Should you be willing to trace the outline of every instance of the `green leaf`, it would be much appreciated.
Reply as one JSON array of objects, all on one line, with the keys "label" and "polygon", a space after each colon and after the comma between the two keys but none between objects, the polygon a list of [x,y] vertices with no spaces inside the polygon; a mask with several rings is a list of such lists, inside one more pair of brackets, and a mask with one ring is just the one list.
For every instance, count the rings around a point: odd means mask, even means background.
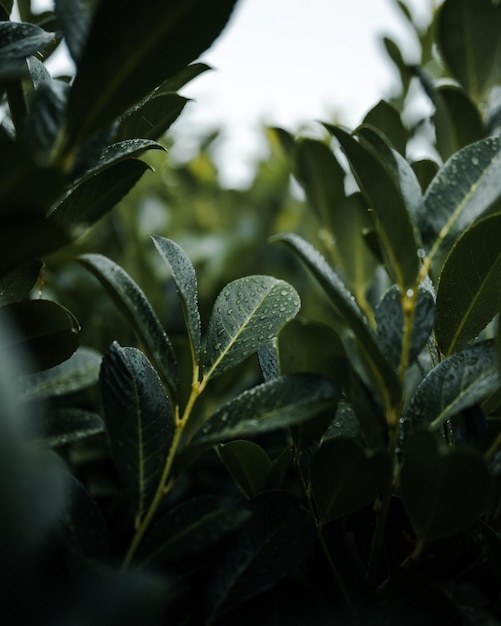
[{"label": "green leaf", "polygon": [[392,475],[392,465],[388,453],[382,449],[371,455],[352,439],[333,438],[325,442],[316,453],[312,461],[310,478],[312,491],[322,523],[348,515],[373,502],[388,485]]},{"label": "green leaf", "polygon": [[181,247],[173,241],[162,237],[153,236],[152,239],[160,255],[170,269],[180,298],[184,317],[188,332],[193,363],[198,364],[200,359],[201,343],[201,324],[200,315],[198,307],[198,289],[196,273],[191,261]]},{"label": "green leaf", "polygon": [[430,184],[437,173],[439,169],[439,165],[434,161],[430,159],[420,159],[422,160],[415,161],[410,164],[420,184],[423,193],[425,192]]},{"label": "green leaf", "polygon": [[149,98],[122,118],[117,133],[116,139],[120,141],[139,137],[153,139],[157,140],[165,133],[179,116],[187,103],[188,99],[174,93],[167,93],[165,94],[156,94]]},{"label": "green leaf", "polygon": [[384,356],[379,346],[374,332],[363,313],[357,304],[353,295],[349,292],[340,278],[333,271],[317,250],[298,235],[292,234],[274,236],[273,241],[281,242],[289,246],[308,267],[325,291],[336,310],[347,325],[353,331],[358,346],[365,358],[368,369],[373,379],[377,381],[378,387],[383,394],[387,392],[391,401],[398,401],[400,394],[400,384],[396,374]]},{"label": "green leaf", "polygon": [[105,425],[99,414],[87,410],[70,408],[50,409],[41,417],[41,431],[40,436],[50,447],[55,448],[79,441],[95,435],[105,432]]},{"label": "green leaf", "polygon": [[13,0],[1,0],[0,3],[0,7],[4,10],[5,14],[5,18],[6,20],[9,16],[12,10],[13,6]]},{"label": "green leaf", "polygon": [[[400,366],[402,357],[404,325],[404,318],[401,295],[398,286],[394,285],[386,291],[376,310],[377,331],[380,343],[388,360],[396,367]],[[428,340],[433,329],[435,314],[435,303],[433,295],[427,289],[420,287],[418,291],[418,295],[414,312],[410,343],[407,360],[409,365],[416,359]]]},{"label": "green leaf", "polygon": [[472,345],[446,358],[430,371],[422,381],[416,390],[404,415],[404,421],[411,423],[428,423],[432,428],[436,428],[454,415],[486,398],[500,388],[500,376],[494,340],[487,340]]},{"label": "green leaf", "polygon": [[89,32],[91,21],[91,16],[84,0],[55,0],[55,13],[57,21],[64,34],[65,42],[74,61],[78,63],[81,57]]},{"label": "green leaf", "polygon": [[435,91],[435,110],[434,119],[437,147],[442,159],[446,160],[461,149],[470,144],[483,139],[486,134],[479,111],[462,89],[452,85],[438,87]]},{"label": "green leaf", "polygon": [[[46,300],[39,299],[29,301],[12,303],[3,307],[3,311],[12,317],[19,331],[19,336],[14,338],[7,344],[12,349],[27,351],[32,361],[26,364],[26,373],[50,368],[68,359],[78,348],[80,327],[77,321],[70,311],[57,303]],[[3,349],[7,348],[4,344]]]},{"label": "green leaf", "polygon": [[106,257],[95,254],[85,254],[78,259],[81,264],[96,276],[120,311],[130,324],[147,355],[157,369],[172,393],[176,392],[179,382],[179,375],[176,357],[171,342],[162,327],[151,305],[142,291],[127,273],[118,265]]},{"label": "green leaf", "polygon": [[174,423],[170,404],[158,375],[142,352],[134,348],[122,348],[115,341],[103,358],[100,374],[100,398],[112,455],[121,478],[134,503],[138,521],[144,515],[157,490],[174,434]]},{"label": "green leaf", "polygon": [[162,0],[148,0],[139,12],[133,0],[106,0],[98,4],[84,50],[77,67],[77,73],[70,95],[68,113],[68,131],[70,147],[76,145],[95,131],[105,126],[153,91],[160,83],[173,76],[210,46],[224,27],[232,11],[236,0],[223,0],[215,4],[196,0],[181,3]]},{"label": "green leaf", "polygon": [[463,448],[449,449],[441,445],[434,434],[424,431],[419,431],[411,438],[406,449],[405,460],[401,475],[401,494],[404,505],[418,538],[418,546],[422,547],[424,543],[438,538],[450,536],[469,527],[477,521],[487,505],[491,489],[492,479],[486,464],[480,455],[471,449]]},{"label": "green leaf", "polygon": [[188,83],[203,73],[212,69],[210,66],[202,62],[195,62],[188,65],[166,80],[152,93],[155,95],[173,93],[178,91]]},{"label": "green leaf", "polygon": [[270,588],[297,568],[312,551],[315,541],[315,534],[313,522],[308,514],[300,505],[297,499],[289,492],[277,491],[261,494],[250,503],[254,514],[227,544],[227,549],[223,552],[211,577],[208,599],[212,614],[208,623],[212,624],[220,615],[233,609]]},{"label": "green leaf", "polygon": [[245,496],[250,498],[256,496],[265,489],[271,469],[271,462],[265,450],[260,446],[254,442],[243,440],[237,440],[224,444],[220,444],[217,448],[217,452],[219,457],[236,484]]},{"label": "green leaf", "polygon": [[29,105],[29,111],[22,134],[26,144],[30,146],[34,153],[40,159],[50,159],[52,149],[65,119],[68,85],[62,81],[52,80],[44,80],[37,88],[31,97]]},{"label": "green leaf", "polygon": [[363,121],[363,125],[369,125],[376,128],[386,136],[397,151],[404,156],[406,152],[407,137],[407,133],[403,124],[399,111],[391,104],[381,99],[366,115]]},{"label": "green leaf", "polygon": [[437,316],[435,328],[436,340],[442,352],[447,355],[463,347],[475,338],[501,309],[501,215],[494,215],[472,225],[456,242],[446,260],[441,274],[437,295]]},{"label": "green leaf", "polygon": [[81,346],[68,360],[47,370],[23,377],[20,384],[21,392],[23,399],[46,398],[68,394],[81,390],[97,382],[101,360],[101,354],[91,348]]},{"label": "green leaf", "polygon": [[213,495],[207,494],[184,501],[162,516],[154,523],[139,549],[137,559],[141,565],[159,562],[174,562],[192,557],[199,557],[231,533],[250,517],[251,513],[238,501]]},{"label": "green leaf", "polygon": [[207,448],[224,440],[241,438],[301,423],[328,409],[334,410],[340,394],[337,388],[327,380],[312,374],[297,374],[280,378],[253,387],[226,403],[211,416],[196,433],[192,441],[193,445]]},{"label": "green leaf", "polygon": [[280,366],[277,348],[277,339],[273,338],[258,349],[257,353],[259,365],[265,382],[278,378],[280,374]]},{"label": "green leaf", "polygon": [[499,43],[499,34],[501,27],[501,7],[491,0],[446,0],[441,9],[438,25],[438,43],[447,64],[453,73],[475,102],[479,103],[483,101],[489,88],[500,80],[501,47]]},{"label": "green leaf", "polygon": [[418,246],[412,217],[420,211],[422,205],[420,187],[409,164],[392,148],[378,131],[366,126],[361,127],[356,131],[361,141],[357,142],[347,131],[331,125],[325,125],[339,142],[349,161],[355,177],[375,216],[375,224],[381,243],[381,248],[388,270],[398,284],[404,289],[414,287],[419,269]]},{"label": "green leaf", "polygon": [[40,272],[43,266],[42,262],[36,259],[31,259],[15,269],[0,276],[0,306],[13,302],[27,300],[30,293],[39,278]]},{"label": "green leaf", "polygon": [[412,74],[408,65],[405,61],[397,44],[390,37],[383,37],[382,41],[387,53],[399,72],[402,86],[402,95],[405,95],[409,87],[410,81],[412,77]]},{"label": "green leaf", "polygon": [[143,175],[150,167],[142,161],[134,159],[127,159],[97,173],[75,187],[51,213],[49,219],[54,221],[66,228],[73,226],[89,226],[109,212],[135,185]]},{"label": "green leaf", "polygon": [[294,171],[297,178],[305,190],[307,199],[322,227],[326,228],[329,232],[333,232],[332,215],[338,204],[345,198],[344,187],[345,173],[329,146],[322,142],[307,138],[303,138],[297,141],[294,157]]},{"label": "green leaf", "polygon": [[42,50],[54,42],[55,37],[53,33],[49,33],[35,25],[27,23],[5,21],[7,22],[0,22],[0,53],[3,63],[20,61]]},{"label": "green leaf", "polygon": [[501,196],[499,181],[501,174],[501,137],[493,137],[482,140],[464,148],[449,159],[440,170],[428,188],[424,198],[424,210],[419,217],[419,224],[424,244],[431,262],[436,256],[443,256],[458,236],[496,202]]},{"label": "green leaf", "polygon": [[268,276],[259,276],[255,275],[238,279],[228,284],[218,296],[214,305],[209,324],[206,343],[206,357],[204,367],[204,378],[208,379],[218,375],[247,358],[275,336],[283,325],[295,316],[300,307],[300,299],[293,287],[284,281]]}]

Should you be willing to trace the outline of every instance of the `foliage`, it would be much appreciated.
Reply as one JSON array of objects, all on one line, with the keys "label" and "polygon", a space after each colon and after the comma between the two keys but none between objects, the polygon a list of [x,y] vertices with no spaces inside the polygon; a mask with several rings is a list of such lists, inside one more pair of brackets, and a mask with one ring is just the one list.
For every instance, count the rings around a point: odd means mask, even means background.
[{"label": "foliage", "polygon": [[[383,42],[401,80],[393,97],[376,105],[353,133],[328,120],[314,138],[269,128],[270,154],[247,191],[221,189],[210,153],[213,135],[186,164],[165,157],[166,132],[187,103],[176,91],[208,67],[194,61],[218,35],[231,14],[234,1],[147,2],[140,14],[129,1],[56,1],[54,13],[33,14],[30,2],[17,2],[21,23],[9,21],[14,3],[0,0],[0,91],[4,115],[0,129],[0,340],[1,446],[0,456],[2,603],[22,621],[181,625],[366,623],[495,624],[501,619],[498,593],[501,572],[499,316],[501,287],[499,89],[501,6],[490,0],[445,0],[425,27],[417,27],[406,4],[396,1],[421,46],[420,65],[409,65],[393,40]],[[73,79],[52,78],[44,63],[63,37],[76,66]],[[408,112],[419,89],[434,109],[430,119],[413,119]],[[411,160],[417,141],[427,144],[430,158]],[[290,183],[290,172],[304,191],[304,202]],[[18,603],[20,588],[30,603]],[[155,164],[157,176],[144,176]]]}]

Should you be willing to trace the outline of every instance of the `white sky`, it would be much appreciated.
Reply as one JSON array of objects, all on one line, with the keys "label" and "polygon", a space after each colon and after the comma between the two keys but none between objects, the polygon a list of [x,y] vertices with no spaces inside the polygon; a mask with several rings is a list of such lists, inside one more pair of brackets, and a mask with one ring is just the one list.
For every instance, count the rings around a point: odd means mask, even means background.
[{"label": "white sky", "polygon": [[[334,116],[348,127],[356,127],[367,111],[389,92],[396,79],[392,65],[381,44],[382,35],[389,35],[403,45],[411,60],[416,49],[412,33],[394,0],[241,0],[227,28],[202,59],[216,70],[204,74],[182,90],[182,94],[196,101],[188,105],[173,130],[180,152],[189,149],[191,135],[223,126],[224,132],[216,147],[215,157],[221,169],[222,183],[240,186],[248,181],[252,171],[250,166],[263,151],[262,124],[280,126],[293,131],[314,120],[331,120]],[[429,13],[433,0],[405,0],[419,20]]]}]

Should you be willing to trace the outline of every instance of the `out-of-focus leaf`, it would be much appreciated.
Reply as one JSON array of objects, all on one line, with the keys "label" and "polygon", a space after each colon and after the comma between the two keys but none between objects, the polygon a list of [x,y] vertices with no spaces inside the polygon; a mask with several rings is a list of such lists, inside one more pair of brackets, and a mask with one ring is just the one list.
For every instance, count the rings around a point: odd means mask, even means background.
[{"label": "out-of-focus leaf", "polygon": [[486,134],[479,111],[463,90],[455,86],[448,85],[436,88],[434,97],[435,109],[434,120],[438,152],[444,161],[467,145],[482,139]]},{"label": "out-of-focus leaf", "polygon": [[153,241],[160,255],[171,271],[180,298],[189,338],[192,355],[193,365],[198,364],[200,359],[201,343],[201,321],[198,306],[198,289],[196,273],[191,261],[182,248],[172,240],[160,237],[153,237]]},{"label": "out-of-focus leaf", "polygon": [[363,123],[374,127],[381,131],[390,141],[395,149],[405,157],[407,138],[407,134],[399,113],[397,109],[391,104],[381,99],[365,116]]},{"label": "out-of-focus leaf", "polygon": [[465,448],[448,449],[440,443],[433,433],[420,430],[411,437],[406,448],[405,459],[401,475],[401,494],[404,505],[418,538],[418,545],[422,546],[425,542],[451,535],[470,526],[477,521],[487,505],[491,489],[492,481],[488,467],[480,455],[472,450]]},{"label": "out-of-focus leaf", "polygon": [[250,498],[255,496],[264,491],[271,468],[271,463],[267,453],[262,447],[253,442],[245,440],[235,440],[224,444],[220,444],[217,448],[217,452],[219,457],[233,479],[244,495]]},{"label": "out-of-focus leaf", "polygon": [[80,390],[97,382],[102,355],[93,349],[86,347],[80,347],[68,360],[47,370],[23,377],[20,384],[21,391],[23,399],[44,398],[63,395]]},{"label": "out-of-focus leaf", "polygon": [[108,124],[150,93],[161,83],[174,75],[208,48],[224,27],[232,11],[236,0],[224,0],[214,5],[198,0],[191,0],[181,3],[162,0],[148,0],[139,12],[133,0],[107,0],[99,4],[94,14],[86,44],[77,66],[77,73],[70,95],[68,113],[68,134],[70,150],[84,138]]},{"label": "out-of-focus leaf", "polygon": [[91,20],[91,16],[84,0],[56,0],[55,5],[55,12],[57,21],[64,34],[65,42],[74,61],[79,61],[87,39],[90,27]]},{"label": "out-of-focus leaf", "polygon": [[428,188],[424,198],[424,209],[418,218],[424,246],[428,251],[428,257],[432,260],[437,256],[443,256],[458,236],[496,202],[501,196],[499,181],[501,174],[501,137],[491,137],[467,146],[451,157],[438,173]]},{"label": "out-of-focus leaf", "polygon": [[209,602],[212,614],[208,623],[213,623],[220,615],[233,609],[277,583],[298,567],[311,552],[315,541],[314,523],[292,493],[277,491],[262,494],[249,503],[254,514],[227,544],[227,549],[221,556],[211,577],[209,593]]},{"label": "out-of-focus leaf", "polygon": [[212,415],[196,433],[192,441],[193,445],[207,448],[224,440],[241,438],[301,423],[326,410],[335,408],[340,392],[334,385],[324,378],[311,374],[297,374],[282,377],[249,389],[225,404]]},{"label": "out-of-focus leaf", "polygon": [[69,88],[67,84],[56,80],[47,80],[42,82],[34,92],[30,100],[29,111],[23,131],[23,138],[30,147],[39,158],[45,158],[49,156],[65,118],[67,95]]},{"label": "out-of-focus leaf", "polygon": [[453,247],[445,262],[441,275],[437,295],[437,318],[435,328],[436,339],[443,353],[448,354],[465,346],[477,336],[480,332],[501,309],[501,215],[494,215],[476,223],[461,236]]},{"label": "out-of-focus leaf", "polygon": [[410,164],[420,184],[423,193],[425,193],[428,187],[437,173],[439,169],[439,165],[434,161],[430,159],[420,159],[422,160],[415,161]]},{"label": "out-of-focus leaf", "polygon": [[0,23],[0,54],[2,58],[2,63],[14,62],[23,60],[28,57],[45,48],[53,42],[55,38],[54,34],[47,32],[41,28],[30,23],[5,21]]},{"label": "out-of-focus leaf", "polygon": [[[62,306],[52,301],[39,299],[22,302],[11,303],[2,308],[13,319],[20,333],[8,343],[11,349],[20,349],[29,353],[32,359],[26,372],[48,369],[68,359],[77,350],[79,343],[79,324],[71,312]],[[4,344],[3,349],[7,348]]]},{"label": "out-of-focus leaf", "polygon": [[1,0],[0,5],[1,9],[5,12],[5,18],[6,20],[9,16],[12,10],[13,6],[13,0]]},{"label": "out-of-focus leaf", "polygon": [[446,0],[441,8],[438,26],[438,43],[447,64],[455,76],[476,103],[480,103],[485,97],[487,90],[500,79],[501,48],[499,44],[499,32],[501,28],[501,8],[498,3],[488,0]]},{"label": "out-of-focus leaf", "polygon": [[388,55],[396,67],[400,75],[400,78],[403,90],[403,95],[407,92],[412,75],[412,74],[408,65],[405,61],[399,48],[395,41],[388,37],[383,37],[382,41]]},{"label": "out-of-focus leaf", "polygon": [[118,129],[116,139],[121,141],[138,137],[147,138],[157,140],[165,133],[179,116],[189,100],[175,93],[167,93],[165,94],[156,94],[139,105],[122,118]]},{"label": "out-of-focus leaf", "polygon": [[103,358],[100,374],[100,396],[111,452],[120,476],[135,504],[136,519],[141,520],[152,500],[158,487],[166,459],[172,442],[174,431],[174,422],[170,405],[159,377],[143,353],[135,348],[122,348],[115,341]]},{"label": "out-of-focus leaf", "polygon": [[290,247],[312,272],[323,288],[335,308],[349,328],[353,331],[358,345],[366,359],[368,369],[382,393],[387,393],[391,399],[397,401],[400,396],[400,384],[397,376],[384,356],[379,346],[374,332],[355,300],[339,277],[333,271],[316,249],[299,236],[294,234],[277,235],[273,240],[284,243]]},{"label": "out-of-focus leaf", "polygon": [[284,281],[268,276],[255,275],[238,279],[228,284],[218,296],[214,305],[207,332],[206,349],[206,357],[204,365],[204,378],[208,379],[221,373],[244,360],[273,338],[284,324],[295,316],[300,307],[300,299],[294,288]]},{"label": "out-of-focus leaf", "polygon": [[188,558],[202,555],[209,549],[226,537],[248,519],[252,513],[237,500],[206,494],[184,501],[162,516],[154,523],[139,549],[137,559],[141,565],[159,562],[174,562]]},{"label": "out-of-focus leaf", "polygon": [[31,259],[15,269],[0,276],[0,306],[13,302],[16,302],[28,299],[29,294],[39,278],[40,272],[43,266],[42,262],[36,259]]},{"label": "out-of-focus leaf", "polygon": [[391,461],[386,451],[380,450],[372,454],[367,453],[359,444],[352,439],[334,438],[325,442],[316,453],[312,462],[310,479],[313,494],[322,523],[348,515],[374,501],[387,486],[392,476],[392,470]]},{"label": "out-of-focus leaf", "polygon": [[79,257],[79,262],[96,276],[120,311],[131,325],[135,333],[140,340],[144,350],[170,388],[172,393],[176,392],[179,382],[179,375],[176,357],[171,342],[162,327],[151,305],[142,291],[127,273],[118,265],[106,257],[95,254],[87,254]]},{"label": "out-of-focus leaf", "polygon": [[188,65],[172,76],[168,78],[154,91],[154,95],[171,93],[179,91],[183,87],[192,80],[199,76],[201,74],[212,69],[210,66],[202,62],[196,62]]},{"label": "out-of-focus leaf", "polygon": [[99,414],[81,409],[65,408],[48,410],[42,417],[41,421],[39,438],[42,438],[50,447],[55,448],[79,441],[99,434],[105,432],[105,425]]},{"label": "out-of-focus leaf", "polygon": [[404,420],[409,423],[426,424],[435,429],[454,415],[486,398],[498,390],[500,385],[500,375],[495,346],[493,340],[487,340],[472,345],[446,358],[430,371],[422,381],[415,392],[404,414]]}]

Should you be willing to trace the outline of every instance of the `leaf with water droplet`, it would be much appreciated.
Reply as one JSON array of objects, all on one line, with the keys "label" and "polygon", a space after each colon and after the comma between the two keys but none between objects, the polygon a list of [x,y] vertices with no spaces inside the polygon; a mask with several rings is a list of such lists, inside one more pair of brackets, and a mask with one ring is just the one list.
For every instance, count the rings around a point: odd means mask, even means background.
[{"label": "leaf with water droplet", "polygon": [[[284,324],[295,316],[300,307],[300,299],[294,288],[284,281],[268,276],[250,276],[235,280],[226,287],[216,300],[209,323],[206,344],[206,357],[204,367],[204,375],[206,379],[216,376],[242,361],[251,354],[249,348],[255,351],[269,340],[269,334],[276,335]],[[263,315],[267,320],[268,334],[263,336]],[[237,305],[235,300],[240,299],[241,293],[245,295],[243,304]]]},{"label": "leaf with water droplet", "polygon": [[[176,243],[171,240],[165,238],[154,236],[153,241],[160,254],[171,270],[181,301],[182,308],[185,319],[194,363],[198,364],[200,356],[201,344],[201,324],[200,315],[198,307],[198,290],[196,274],[192,263],[181,247]],[[222,328],[216,334],[222,334]]]},{"label": "leaf with water droplet", "polygon": [[440,278],[437,294],[437,318],[435,328],[437,342],[443,354],[449,354],[471,342],[501,309],[501,215],[494,215],[476,223],[463,234],[453,247],[445,262]]}]

